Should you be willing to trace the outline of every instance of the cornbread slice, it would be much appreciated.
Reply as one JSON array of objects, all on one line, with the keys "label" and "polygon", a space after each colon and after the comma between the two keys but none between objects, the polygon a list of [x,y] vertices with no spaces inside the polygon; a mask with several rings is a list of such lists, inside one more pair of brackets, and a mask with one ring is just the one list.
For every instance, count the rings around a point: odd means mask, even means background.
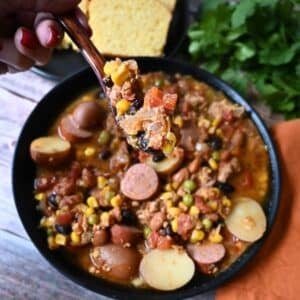
[{"label": "cornbread slice", "polygon": [[160,2],[156,0],[91,0],[89,7],[89,23],[93,30],[92,40],[100,51],[104,54],[126,56],[156,56],[161,55],[166,41],[168,30],[172,15],[170,11]]},{"label": "cornbread slice", "polygon": [[[57,48],[64,49],[68,49],[70,48],[77,49],[76,45],[72,42],[68,35],[65,33],[64,37],[59,47]],[[89,13],[88,8],[90,0],[81,0],[79,7],[82,11],[82,12],[88,16]]]},{"label": "cornbread slice", "polygon": [[174,9],[176,4],[176,0],[157,0],[160,2],[164,5],[165,5],[165,6],[169,11],[173,12]]}]

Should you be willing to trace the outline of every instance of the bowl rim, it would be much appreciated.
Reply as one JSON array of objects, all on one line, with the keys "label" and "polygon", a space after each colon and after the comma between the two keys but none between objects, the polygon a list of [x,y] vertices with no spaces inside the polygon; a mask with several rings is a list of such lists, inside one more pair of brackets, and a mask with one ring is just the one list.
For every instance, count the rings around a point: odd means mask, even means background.
[{"label": "bowl rim", "polygon": [[[189,74],[197,79],[206,83],[216,89],[221,91],[232,101],[241,104],[245,109],[249,117],[253,122],[267,147],[269,156],[271,180],[270,185],[271,192],[270,199],[267,204],[270,204],[267,209],[267,229],[263,237],[258,241],[254,243],[227,269],[219,274],[211,281],[202,285],[185,290],[184,288],[169,292],[163,292],[151,290],[146,292],[142,290],[130,288],[125,288],[98,278],[95,278],[102,283],[97,286],[95,285],[91,275],[85,275],[81,277],[78,272],[70,271],[64,264],[59,262],[50,252],[56,252],[40,246],[37,240],[34,232],[28,223],[25,222],[21,204],[22,199],[17,188],[18,184],[18,165],[22,162],[19,158],[23,142],[25,138],[25,130],[33,120],[33,116],[47,103],[55,100],[55,96],[63,91],[65,87],[69,86],[76,81],[80,82],[85,78],[92,75],[92,70],[88,67],[70,76],[57,85],[49,92],[44,96],[31,113],[24,124],[18,139],[14,153],[12,174],[13,194],[16,207],[23,226],[31,240],[39,252],[52,266],[66,277],[78,284],[99,294],[118,299],[181,299],[194,296],[215,289],[225,282],[237,275],[254,256],[262,246],[266,238],[270,233],[276,217],[279,205],[281,186],[280,188],[281,179],[279,161],[276,149],[272,138],[266,126],[254,108],[228,84],[206,71],[190,64],[169,58],[136,57],[136,59],[141,67],[142,73],[146,63],[147,72],[151,72],[160,67],[165,68],[177,69],[180,74]],[[87,83],[85,88],[92,88],[91,84]]]}]

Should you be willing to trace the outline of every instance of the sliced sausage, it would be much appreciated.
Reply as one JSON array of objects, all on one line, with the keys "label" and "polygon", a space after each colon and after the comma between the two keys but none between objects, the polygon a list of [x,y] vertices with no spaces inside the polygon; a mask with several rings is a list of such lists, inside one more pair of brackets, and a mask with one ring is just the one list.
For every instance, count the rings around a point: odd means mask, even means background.
[{"label": "sliced sausage", "polygon": [[189,254],[197,263],[204,264],[210,264],[218,262],[222,260],[225,255],[225,248],[222,244],[204,243],[202,244],[190,244],[187,246],[187,250]]},{"label": "sliced sausage", "polygon": [[100,123],[101,117],[101,109],[99,105],[94,101],[87,101],[89,102],[84,102],[79,104],[75,109],[73,112],[73,116],[74,120],[78,126],[79,127],[84,129],[91,128],[95,126]]},{"label": "sliced sausage", "polygon": [[129,198],[133,200],[144,200],[148,199],[154,195],[158,189],[159,183],[158,177],[155,171],[149,166],[143,163],[139,163],[134,165],[127,170],[124,177],[121,182],[121,190],[124,195]]},{"label": "sliced sausage", "polygon": [[76,126],[76,124],[72,116],[68,115],[63,118],[62,119],[58,128],[59,135],[66,140],[70,142],[79,142],[87,139],[91,137],[92,136],[92,132],[82,129]]},{"label": "sliced sausage", "polygon": [[100,247],[95,247],[92,251],[90,257],[92,262],[95,267],[104,273],[113,278],[121,280],[128,280],[134,277],[138,274],[138,270],[141,257],[140,253],[136,250],[132,248],[125,248],[121,246],[112,244],[108,244]]},{"label": "sliced sausage", "polygon": [[114,244],[119,245],[123,245],[128,244],[131,246],[137,243],[138,241],[142,236],[142,231],[134,227],[127,226],[115,224],[111,228],[111,239]]}]

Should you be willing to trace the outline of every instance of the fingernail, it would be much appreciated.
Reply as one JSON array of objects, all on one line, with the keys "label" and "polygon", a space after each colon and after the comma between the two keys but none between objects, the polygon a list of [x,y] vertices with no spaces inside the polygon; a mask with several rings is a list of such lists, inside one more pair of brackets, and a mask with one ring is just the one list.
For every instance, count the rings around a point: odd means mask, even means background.
[{"label": "fingernail", "polygon": [[38,39],[37,38],[33,32],[25,28],[22,28],[21,40],[20,41],[23,46],[29,49],[36,49],[39,45]]},{"label": "fingernail", "polygon": [[47,46],[52,47],[56,46],[57,42],[61,39],[61,35],[58,29],[54,26],[50,26],[49,29],[49,35],[47,43]]}]

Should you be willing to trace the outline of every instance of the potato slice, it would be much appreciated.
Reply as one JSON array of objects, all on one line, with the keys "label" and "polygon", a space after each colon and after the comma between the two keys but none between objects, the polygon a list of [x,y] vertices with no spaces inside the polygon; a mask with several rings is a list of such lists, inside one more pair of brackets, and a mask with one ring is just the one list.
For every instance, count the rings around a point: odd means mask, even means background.
[{"label": "potato slice", "polygon": [[191,280],[194,274],[195,270],[195,266],[192,260],[185,251],[176,249],[172,249],[164,250],[154,249],[147,253],[143,258],[140,264],[140,272],[144,280],[152,287],[157,289],[166,291],[173,290],[177,289],[183,286]]},{"label": "potato slice", "polygon": [[49,136],[47,137],[41,137],[36,139],[31,143],[30,148],[30,153],[32,158],[36,163],[44,165],[53,166],[58,165],[67,159],[70,154],[71,146],[70,142],[63,140],[56,136]]},{"label": "potato slice", "polygon": [[266,230],[266,217],[262,208],[257,202],[249,198],[241,198],[241,201],[237,202],[234,206],[231,212],[225,221],[228,229],[231,233],[240,239],[244,241],[253,242],[261,238]]},{"label": "potato slice", "polygon": [[180,166],[182,162],[184,157],[184,153],[183,149],[179,148],[175,148],[173,152],[167,157],[166,158],[159,162],[153,162],[152,157],[152,156],[147,157],[145,163],[152,167],[159,174],[165,175],[173,173]]}]

